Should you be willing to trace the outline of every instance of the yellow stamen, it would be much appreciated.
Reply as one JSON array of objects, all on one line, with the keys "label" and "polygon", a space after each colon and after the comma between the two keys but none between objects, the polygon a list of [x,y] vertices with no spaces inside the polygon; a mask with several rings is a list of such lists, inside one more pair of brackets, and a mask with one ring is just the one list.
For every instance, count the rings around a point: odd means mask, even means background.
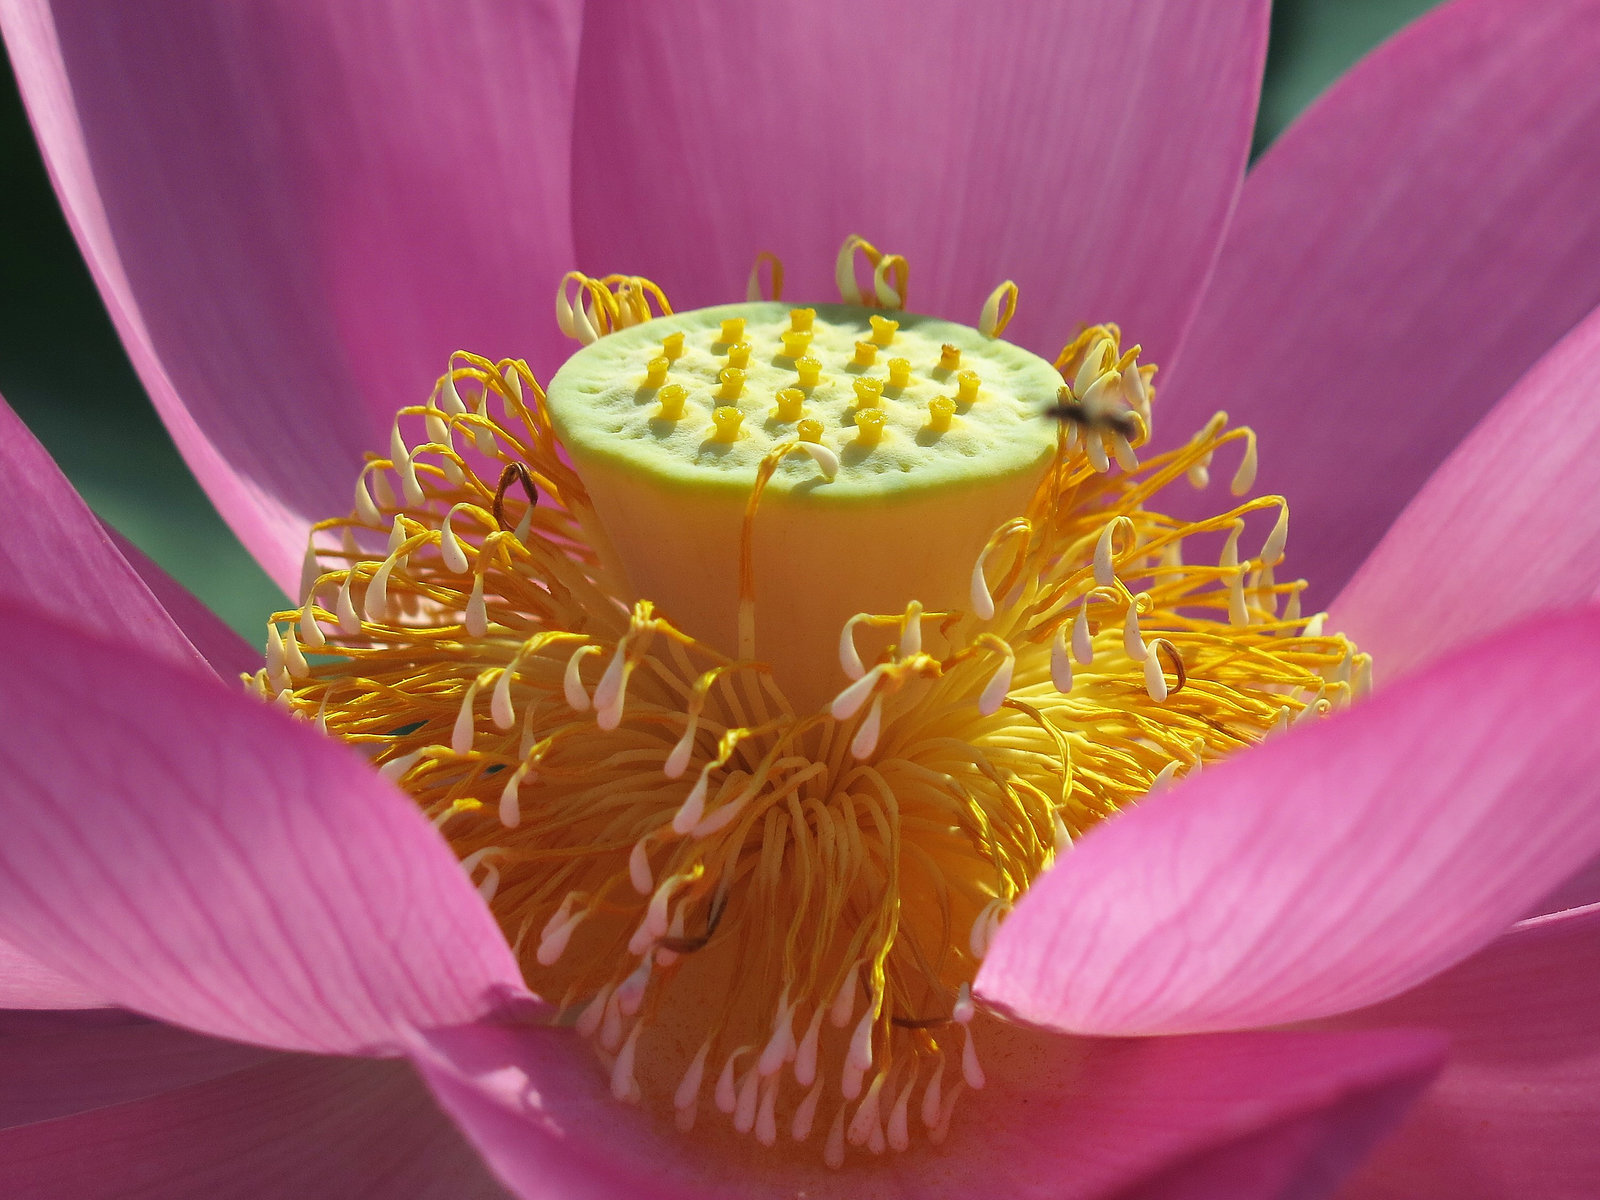
[{"label": "yellow stamen", "polygon": [[[1108,414],[1135,413],[1125,441],[1146,451],[1149,371],[1121,352],[1116,328],[1098,325],[1071,345],[1023,415],[1046,438],[1025,490],[956,566],[957,586],[889,608],[860,605],[818,639],[776,628],[825,663],[792,678],[839,680],[818,699],[805,699],[768,665],[739,655],[763,644],[746,634],[787,564],[758,545],[766,522],[783,522],[792,546],[823,513],[824,496],[887,466],[897,486],[953,453],[969,424],[983,443],[1017,398],[993,382],[955,428],[948,381],[964,353],[982,367],[983,330],[904,384],[906,395],[851,407],[855,389],[773,387],[785,429],[772,433],[711,396],[727,379],[705,355],[717,325],[635,334],[621,323],[659,290],[616,276],[602,301],[578,285],[627,404],[656,356],[673,363],[628,444],[661,436],[650,421],[682,417],[689,396],[712,407],[714,455],[699,421],[677,427],[685,453],[742,471],[727,557],[740,564],[737,633],[695,634],[631,588],[645,565],[600,515],[598,481],[574,473],[594,452],[557,440],[560,413],[523,363],[457,355],[434,401],[402,408],[390,455],[367,463],[352,514],[318,523],[298,608],[274,615],[258,691],[365,751],[438,825],[490,905],[534,990],[569,1011],[575,1032],[596,1042],[614,1096],[672,1112],[681,1128],[716,1118],[771,1145],[783,1130],[840,1166],[856,1147],[906,1149],[946,1128],[961,1092],[988,1082],[972,980],[1006,912],[1074,839],[1150,791],[1293,722],[1344,704],[1370,678],[1367,658],[1299,610],[1300,581],[1277,583],[1289,525],[1281,498],[1255,496],[1202,520],[1173,518],[1152,505],[1219,455],[1254,455],[1252,436],[1218,418],[1191,440],[1123,471],[1099,468],[1090,444],[1101,432],[1041,416],[1069,376],[1100,384]],[[788,312],[754,307],[734,332],[763,372]],[[835,354],[856,329],[831,308],[807,330]],[[893,538],[828,537],[840,554],[895,558]],[[919,317],[898,323],[911,363],[935,361]],[[815,608],[850,577],[844,562],[798,591]],[[692,555],[676,566],[686,579],[722,568]],[[461,436],[484,454],[462,458]]]}]

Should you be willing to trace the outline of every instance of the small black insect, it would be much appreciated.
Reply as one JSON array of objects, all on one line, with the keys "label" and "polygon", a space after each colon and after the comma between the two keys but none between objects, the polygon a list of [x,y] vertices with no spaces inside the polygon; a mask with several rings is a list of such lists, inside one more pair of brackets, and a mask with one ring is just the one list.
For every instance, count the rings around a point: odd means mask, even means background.
[{"label": "small black insect", "polygon": [[1133,413],[1119,407],[1091,408],[1073,394],[1070,386],[1064,386],[1059,390],[1057,402],[1042,411],[1042,415],[1070,425],[1081,432],[1115,433],[1131,441],[1139,432],[1139,422]]}]

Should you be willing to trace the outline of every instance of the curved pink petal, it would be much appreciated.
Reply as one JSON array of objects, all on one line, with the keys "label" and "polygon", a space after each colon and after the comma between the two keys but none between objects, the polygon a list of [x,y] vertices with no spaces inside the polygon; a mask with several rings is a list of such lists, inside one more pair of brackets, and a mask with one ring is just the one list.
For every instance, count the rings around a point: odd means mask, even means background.
[{"label": "curved pink petal", "polygon": [[1385,678],[1411,668],[1452,646],[1537,611],[1582,603],[1600,595],[1600,387],[1600,309],[1596,310],[1532,369],[1430,478],[1332,606],[1333,621],[1373,655]]},{"label": "curved pink petal", "polygon": [[1351,1200],[1477,1200],[1551,1200],[1591,1196],[1600,1169],[1600,1006],[1596,1002],[1596,984],[1600,979],[1600,906],[1527,922],[1474,957],[1410,993],[1339,1021],[1343,1027],[1380,1027],[1388,1022],[1425,1023],[1448,1033],[1453,1043],[1448,1065],[1392,1139],[1344,1195]]},{"label": "curved pink petal", "polygon": [[104,1007],[111,1002],[93,990],[50,969],[3,940],[0,940],[0,1009],[92,1009]]},{"label": "curved pink petal", "polygon": [[205,660],[122,553],[37,440],[4,401],[0,399],[0,510],[6,522],[0,538],[0,596],[59,613],[81,628],[133,641],[176,662],[205,671]]},{"label": "curved pink petal", "polygon": [[1174,351],[1213,259],[1246,162],[1265,44],[1267,5],[1257,0],[1160,0],[1128,6],[1076,0],[1034,5],[877,0],[769,7],[704,0],[693,4],[595,3],[585,15],[575,129],[573,222],[581,266],[592,272],[635,271],[657,280],[680,308],[742,300],[754,256],[765,249],[783,256],[787,296],[802,302],[834,300],[833,259],[848,233],[910,259],[910,307],[975,324],[988,292],[1008,277],[1020,285],[1020,306],[1007,338],[1052,355],[1086,322],[1116,320],[1158,357]]},{"label": "curved pink petal", "polygon": [[103,528],[126,562],[146,585],[168,615],[221,678],[231,681],[261,668],[263,652],[252,646],[134,544],[109,525]]},{"label": "curved pink petal", "polygon": [[[865,1195],[928,1198],[999,1194],[1011,1200],[1082,1200],[1147,1194],[1132,1189],[1187,1177],[1234,1182],[1233,1200],[1322,1194],[1400,1112],[1438,1067],[1444,1043],[1428,1034],[1390,1033],[1335,1040],[1316,1034],[1248,1034],[1126,1041],[1075,1039],[993,1022],[983,1029],[988,1086],[963,1097],[946,1143],[830,1170],[822,1163],[820,1134],[795,1154],[745,1151],[711,1133],[685,1138],[643,1110],[618,1107],[587,1047],[566,1031],[531,1033],[483,1026],[426,1032],[417,1039],[412,1055],[439,1099],[503,1180],[525,1200],[593,1200],[705,1198],[846,1200]],[[1239,1172],[1243,1161],[1254,1164],[1256,1179],[1247,1187]]]},{"label": "curved pink petal", "polygon": [[504,1195],[404,1062],[277,1057],[267,1063],[142,1100],[0,1131],[0,1193],[37,1200],[261,1200],[291,1196],[348,1200],[486,1200]]},{"label": "curved pink petal", "polygon": [[1256,427],[1261,436],[1260,487],[1288,495],[1295,508],[1290,565],[1309,576],[1321,604],[1333,595],[1437,464],[1529,365],[1600,301],[1600,211],[1593,184],[1600,171],[1600,4],[1592,0],[1457,0],[1425,17],[1358,65],[1274,145],[1252,170],[1180,363],[1158,402],[1157,428],[1184,437],[1220,407]]},{"label": "curved pink petal", "polygon": [[1323,1016],[1373,1003],[1417,985],[1488,942],[1600,850],[1600,740],[1593,737],[1600,696],[1600,609],[1504,633],[1388,688],[1349,711],[1244,752],[1107,822],[1034,885],[1001,929],[977,979],[984,998],[1029,1021],[1085,1033],[1167,1033],[1271,1025]]},{"label": "curved pink petal", "polygon": [[127,647],[90,637],[20,608],[0,606],[10,641],[0,661],[0,771],[7,777],[0,844],[0,935],[45,965],[122,1005],[203,1032],[284,1048],[354,1052],[393,1047],[406,1025],[469,1021],[521,990],[521,978],[502,935],[446,846],[419,811],[349,750],[251,697]]},{"label": "curved pink petal", "polygon": [[273,1052],[237,1043],[208,1038],[153,1021],[28,1037],[8,1038],[0,1055],[0,1129],[61,1117],[153,1096],[253,1066],[273,1056]]},{"label": "curved pink petal", "polygon": [[578,22],[577,0],[505,5],[489,0],[422,0],[376,6],[264,0],[221,6],[194,0],[138,9],[67,0],[4,0],[0,21],[37,134],[68,217],[134,364],[186,459],[245,544],[287,591],[297,585],[308,520],[346,511],[362,452],[387,447],[389,422],[400,405],[421,402],[456,348],[556,362],[550,291],[572,258],[568,206],[569,129]]}]

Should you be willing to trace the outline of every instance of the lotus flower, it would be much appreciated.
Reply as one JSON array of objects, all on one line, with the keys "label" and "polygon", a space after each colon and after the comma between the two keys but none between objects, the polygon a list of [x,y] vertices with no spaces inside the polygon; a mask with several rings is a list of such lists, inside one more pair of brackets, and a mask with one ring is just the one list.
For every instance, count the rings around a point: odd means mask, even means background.
[{"label": "lotus flower", "polygon": [[1295,562],[1378,669],[1372,698],[1181,778],[1101,822],[1037,879],[989,940],[974,991],[992,1026],[979,1090],[963,1099],[943,1143],[828,1165],[808,1146],[762,1145],[620,1103],[580,1037],[529,991],[509,937],[418,804],[358,754],[224,682],[261,661],[143,558],[105,533],[8,412],[1,559],[11,641],[0,670],[7,824],[0,846],[1,1180],[19,1194],[952,1195],[995,1186],[1023,1196],[1451,1196],[1578,1196],[1596,1174],[1593,977],[1600,951],[1593,712],[1600,661],[1600,512],[1592,493],[1600,355],[1600,225],[1592,206],[1600,6],[1456,0],[1371,56],[1283,138],[1240,184],[1265,34],[1264,4],[1025,5],[939,22],[919,8],[757,18],[739,8],[409,6],[380,14],[170,5],[159,16],[8,2],[0,17],[57,188],[131,355],[187,458],[248,546],[299,600],[307,527],[347,509],[350,481],[457,346],[516,347],[546,379],[561,353],[543,331],[549,284],[579,259],[642,270],[691,306],[738,297],[755,249],[782,253],[792,296],[821,297],[833,246],[851,229],[880,230],[916,266],[919,307],[968,320],[1000,278],[1020,285],[1011,339],[1044,350],[1087,317],[1113,316],[1167,367],[1159,428],[1196,429],[1223,402],[1260,433],[1263,482],[1295,503]]}]

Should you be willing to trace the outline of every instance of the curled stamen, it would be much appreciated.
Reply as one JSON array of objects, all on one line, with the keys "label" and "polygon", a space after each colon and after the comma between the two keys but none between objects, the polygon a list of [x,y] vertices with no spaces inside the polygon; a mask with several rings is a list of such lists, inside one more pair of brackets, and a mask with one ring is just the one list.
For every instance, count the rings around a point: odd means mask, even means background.
[{"label": "curled stamen", "polygon": [[705,1065],[711,1049],[711,1040],[709,1036],[703,1043],[684,1075],[674,1095],[674,1106],[680,1113],[697,1107],[703,1080]]},{"label": "curled stamen", "polygon": [[1134,534],[1134,525],[1128,517],[1119,516],[1106,523],[1097,539],[1093,561],[1094,578],[1099,587],[1111,587],[1115,581],[1114,561],[1116,535],[1121,533],[1130,540]]},{"label": "curled stamen", "polygon": [[1073,655],[1081,665],[1091,665],[1093,660],[1093,647],[1087,612],[1089,602],[1086,596],[1081,604],[1073,625],[1072,636]]},{"label": "curled stamen", "polygon": [[1067,643],[1067,623],[1061,622],[1052,640],[1051,657],[1051,680],[1058,692],[1065,694],[1071,691],[1073,683],[1073,671]]},{"label": "curled stamen", "polygon": [[992,715],[1000,709],[1010,691],[1015,667],[1015,655],[1008,643],[995,639],[1003,650],[1002,661],[992,675],[980,696],[978,706],[980,715],[987,717]]},{"label": "curled stamen", "polygon": [[1279,516],[1263,547],[1259,557],[1266,566],[1270,567],[1282,562],[1287,538],[1289,513],[1287,504],[1283,503],[1280,508]]},{"label": "curled stamen", "polygon": [[575,712],[587,711],[591,706],[591,700],[582,683],[580,672],[582,660],[590,655],[603,652],[598,645],[586,644],[578,647],[569,658],[563,677],[563,690],[566,703]]},{"label": "curled stamen", "polygon": [[770,283],[770,300],[776,301],[781,299],[783,287],[784,271],[781,259],[774,252],[762,251],[757,254],[748,279],[746,299],[750,302],[760,302],[763,298],[761,283],[761,270],[763,263],[767,264]]},{"label": "curled stamen", "polygon": [[1015,314],[1019,288],[1012,280],[1006,280],[994,290],[986,300],[979,319],[979,330],[986,338],[998,338]]},{"label": "curled stamen", "polygon": [[1175,694],[1183,689],[1187,682],[1187,673],[1183,659],[1174,644],[1166,638],[1154,638],[1148,645],[1153,657],[1159,654],[1165,654],[1176,677],[1176,682],[1167,692],[1168,696]]},{"label": "curled stamen", "polygon": [[1145,662],[1148,652],[1138,622],[1138,607],[1136,602],[1130,602],[1126,613],[1124,627],[1124,648],[1129,657],[1137,662]]},{"label": "curled stamen", "polygon": [[367,472],[363,472],[357,479],[354,491],[354,513],[358,520],[368,528],[381,529],[384,525],[382,516],[374,502],[366,482]]},{"label": "curled stamen", "polygon": [[321,575],[320,561],[314,537],[308,539],[307,549],[303,558],[300,582],[299,596],[304,599],[308,609],[312,600],[315,586]]},{"label": "curled stamen", "polygon": [[500,475],[493,502],[493,514],[497,525],[502,529],[510,528],[506,523],[504,511],[504,501],[505,495],[512,481],[516,480],[520,481],[528,498],[530,507],[536,507],[538,502],[537,491],[527,467],[522,462],[512,462],[505,466]]},{"label": "curled stamen", "polygon": [[452,518],[467,505],[457,504],[449,509],[440,525],[440,542],[441,556],[447,568],[455,574],[466,574],[470,568],[470,564],[461,545],[452,528]]},{"label": "curled stamen", "polygon": [[1258,469],[1257,443],[1253,432],[1247,429],[1243,431],[1245,435],[1246,445],[1245,453],[1230,483],[1230,489],[1233,495],[1242,496],[1250,490],[1254,483]]},{"label": "curled stamen", "polygon": [[411,453],[401,436],[398,418],[391,427],[391,442],[390,455],[393,466],[401,480],[403,493],[408,506],[417,507],[424,503],[425,496],[417,476]]}]

